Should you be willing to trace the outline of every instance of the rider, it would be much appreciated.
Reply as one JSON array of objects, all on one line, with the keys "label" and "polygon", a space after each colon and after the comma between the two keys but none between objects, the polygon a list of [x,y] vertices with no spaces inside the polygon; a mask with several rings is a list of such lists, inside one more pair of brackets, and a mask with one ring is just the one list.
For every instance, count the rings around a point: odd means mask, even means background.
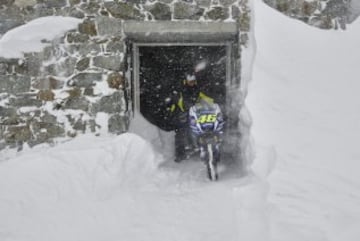
[{"label": "rider", "polygon": [[213,103],[214,101],[212,98],[204,94],[200,89],[197,82],[196,73],[193,71],[186,73],[186,77],[183,81],[180,91],[175,97],[172,101],[172,105],[170,106],[170,110],[172,114],[175,126],[175,162],[179,162],[186,159],[186,150],[189,146],[190,140],[189,141],[188,113],[189,109],[199,101],[203,100],[209,103]]}]

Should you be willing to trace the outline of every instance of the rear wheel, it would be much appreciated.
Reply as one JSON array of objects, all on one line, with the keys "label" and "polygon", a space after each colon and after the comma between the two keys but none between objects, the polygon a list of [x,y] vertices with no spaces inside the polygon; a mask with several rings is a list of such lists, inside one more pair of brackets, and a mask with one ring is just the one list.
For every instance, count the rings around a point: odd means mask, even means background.
[{"label": "rear wheel", "polygon": [[217,166],[217,159],[215,153],[214,154],[215,149],[214,149],[212,144],[208,144],[207,147],[207,160],[206,164],[207,168],[208,176],[211,181],[215,181],[218,179]]}]

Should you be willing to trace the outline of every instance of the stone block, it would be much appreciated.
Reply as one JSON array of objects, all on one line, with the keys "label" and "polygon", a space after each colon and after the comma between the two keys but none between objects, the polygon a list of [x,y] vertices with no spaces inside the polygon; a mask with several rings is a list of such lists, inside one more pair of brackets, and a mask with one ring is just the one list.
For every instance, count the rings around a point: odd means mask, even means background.
[{"label": "stone block", "polygon": [[80,88],[76,87],[75,88],[68,90],[67,91],[68,95],[69,93],[69,98],[73,98],[80,97],[82,94],[82,92]]},{"label": "stone block", "polygon": [[224,20],[228,18],[229,18],[229,10],[228,8],[218,7],[214,7],[214,8],[210,10],[210,11],[206,13],[206,17],[209,19],[214,20]]},{"label": "stone block", "polygon": [[3,34],[10,30],[23,24],[25,24],[24,23],[23,19],[16,15],[13,17],[7,17],[0,14],[1,23],[0,26],[0,34]]},{"label": "stone block", "polygon": [[40,90],[37,95],[37,99],[43,101],[53,101],[55,96],[54,92],[53,92],[50,90]]},{"label": "stone block", "polygon": [[51,124],[47,129],[48,134],[49,132],[50,137],[57,137],[64,136],[65,132],[64,127],[63,129],[62,125],[58,124]]},{"label": "stone block", "polygon": [[104,6],[106,9],[113,17],[122,19],[127,20],[144,20],[145,16],[137,9],[136,9],[134,4],[130,2],[106,2],[105,1]]},{"label": "stone block", "polygon": [[92,86],[97,82],[102,80],[102,74],[100,73],[79,73],[69,80],[68,84],[69,86],[82,87],[90,87]]},{"label": "stone block", "polygon": [[4,92],[13,94],[26,92],[30,91],[31,84],[31,80],[29,76],[10,75],[6,75],[4,76],[0,76],[0,93]]},{"label": "stone block", "polygon": [[22,122],[22,118],[21,120],[20,116],[15,115],[13,116],[8,116],[4,118],[1,118],[0,120],[0,124],[3,125],[18,125]]},{"label": "stone block", "polygon": [[318,5],[316,1],[310,2],[304,1],[302,4],[301,8],[300,9],[302,16],[306,16],[309,17],[311,16],[316,12]]},{"label": "stone block", "polygon": [[14,0],[0,0],[0,5],[10,6],[11,5],[16,1]]},{"label": "stone block", "polygon": [[89,107],[89,101],[84,97],[76,97],[72,98],[68,98],[65,103],[65,109],[74,109],[79,110],[88,111]]},{"label": "stone block", "polygon": [[61,80],[60,80],[53,76],[48,76],[44,78],[41,78],[41,77],[33,82],[32,87],[36,89],[44,90],[53,89],[60,89],[64,86],[64,82]]},{"label": "stone block", "polygon": [[64,85],[64,81],[61,80],[56,78],[57,77],[50,76],[49,75],[47,79],[48,79],[50,89],[61,89]]},{"label": "stone block", "polygon": [[135,4],[145,4],[147,0],[127,0],[127,2]]},{"label": "stone block", "polygon": [[82,19],[85,17],[85,14],[81,11],[75,8],[74,8],[70,10],[69,15],[71,17]]},{"label": "stone block", "polygon": [[22,96],[24,97],[10,98],[9,101],[9,105],[15,107],[19,108],[22,107],[26,107],[33,106],[38,107],[42,106],[42,101],[38,99],[32,98],[28,96]]},{"label": "stone block", "polygon": [[101,111],[101,112],[110,113],[120,113],[124,111],[125,109],[125,104],[123,91],[118,91],[113,94],[114,95],[106,96],[102,97],[98,103],[93,104],[91,111],[94,115],[95,114]]},{"label": "stone block", "polygon": [[211,5],[211,0],[197,0],[197,2],[198,6],[206,8],[209,8]]},{"label": "stone block", "polygon": [[5,75],[7,73],[8,69],[8,65],[5,63],[0,63],[0,75]]},{"label": "stone block", "polygon": [[229,7],[230,6],[239,0],[218,0],[222,6],[223,5],[225,7]]},{"label": "stone block", "polygon": [[51,142],[54,138],[59,137],[63,137],[65,134],[65,130],[63,126],[63,125],[56,123],[49,123],[41,121],[33,121],[30,125],[33,131],[32,136],[33,134],[33,138],[28,141],[29,146],[34,146],[43,143],[47,142]]},{"label": "stone block", "polygon": [[31,130],[30,130],[29,126],[9,126],[5,134],[5,142],[10,143],[24,142],[29,141],[32,136]]},{"label": "stone block", "polygon": [[96,123],[95,120],[91,119],[87,121],[89,122],[87,123],[90,129],[90,131],[94,133],[95,131],[96,133],[96,128],[99,127]]},{"label": "stone block", "polygon": [[94,96],[94,88],[92,87],[88,87],[84,89],[84,95],[87,96]]},{"label": "stone block", "polygon": [[149,6],[145,8],[153,15],[155,20],[171,20],[171,10],[169,6],[169,5],[162,3],[158,2],[154,4]]},{"label": "stone block", "polygon": [[92,42],[88,42],[88,43],[79,44],[75,44],[70,46],[68,46],[68,49],[69,53],[78,55],[85,56],[89,54],[101,52],[101,48],[100,45]]},{"label": "stone block", "polygon": [[124,42],[119,38],[114,38],[108,43],[107,43],[105,48],[106,52],[111,53],[117,53],[124,52]]},{"label": "stone block", "polygon": [[111,88],[118,89],[122,89],[124,86],[125,80],[123,76],[119,73],[117,72],[116,72],[109,74],[109,75],[107,79],[108,86]]},{"label": "stone block", "polygon": [[45,111],[44,113],[43,111],[40,117],[40,119],[41,121],[46,123],[57,124],[57,117]]},{"label": "stone block", "polygon": [[245,13],[241,14],[239,18],[238,18],[240,30],[242,32],[249,32],[250,30],[251,19],[249,18],[251,18],[249,13]]},{"label": "stone block", "polygon": [[83,119],[79,119],[76,121],[75,122],[73,126],[73,129],[78,131],[82,131],[84,134],[86,130],[86,121],[81,120]]},{"label": "stone block", "polygon": [[80,23],[78,27],[79,31],[81,34],[85,34],[91,36],[95,36],[97,35],[97,31],[96,26],[94,21],[87,19],[82,23]]},{"label": "stone block", "polygon": [[122,71],[124,65],[122,64],[122,60],[120,56],[95,56],[93,60],[93,66],[101,68],[116,71]]},{"label": "stone block", "polygon": [[33,76],[40,76],[41,66],[42,68],[42,62],[43,60],[41,55],[37,54],[27,54],[25,55],[28,68],[28,75]]},{"label": "stone block", "polygon": [[178,19],[199,20],[202,15],[203,17],[204,9],[199,7],[195,5],[190,4],[183,2],[176,2],[174,5],[174,19]]},{"label": "stone block", "polygon": [[29,70],[27,62],[23,61],[25,62],[19,62],[15,65],[14,66],[14,70],[16,74],[27,75],[28,75],[28,70]]},{"label": "stone block", "polygon": [[121,36],[122,28],[122,23],[120,20],[107,17],[100,16],[96,18],[96,21],[98,32],[99,35],[110,36],[114,37],[119,36]]},{"label": "stone block", "polygon": [[104,7],[101,7],[99,11],[99,15],[102,16],[110,17],[109,16],[110,14],[109,13]]},{"label": "stone block", "polygon": [[68,43],[84,43],[88,41],[90,39],[88,34],[81,33],[75,32],[68,32],[66,38]]},{"label": "stone block", "polygon": [[100,12],[101,7],[99,3],[93,2],[87,2],[89,3],[84,3],[80,5],[80,9],[87,15],[98,15],[99,10]]},{"label": "stone block", "polygon": [[128,123],[129,121],[127,116],[119,115],[120,114],[115,114],[111,116],[110,117],[108,121],[108,129],[110,133],[120,134],[126,132],[128,129]]},{"label": "stone block", "polygon": [[47,0],[44,2],[47,8],[61,8],[66,6],[67,4],[67,0]]},{"label": "stone block", "polygon": [[[0,151],[5,149],[6,147],[6,143],[2,141],[0,141]],[[0,139],[4,139],[2,137],[1,130],[0,133]]]},{"label": "stone block", "polygon": [[78,4],[82,1],[80,0],[69,0],[70,7],[71,6],[73,6]]},{"label": "stone block", "polygon": [[46,75],[57,75],[56,66],[57,68],[56,64],[51,64],[42,66],[42,73]]},{"label": "stone block", "polygon": [[42,51],[43,52],[38,53],[34,53],[40,56],[38,57],[42,60],[51,60],[54,56],[58,55],[55,53],[59,51],[59,50],[57,46],[51,45],[49,46],[45,46]]},{"label": "stone block", "polygon": [[36,5],[37,1],[35,0],[15,0],[14,4],[19,7],[22,8],[23,8],[27,7],[32,6],[32,7]]},{"label": "stone block", "polygon": [[49,8],[45,5],[47,4],[38,4],[34,6],[34,12],[33,14],[35,14],[30,18],[33,19],[41,17],[52,16],[53,14],[53,9],[51,8]]},{"label": "stone block", "polygon": [[76,63],[76,69],[80,71],[83,71],[89,67],[90,62],[90,58],[86,57],[80,60]]},{"label": "stone block", "polygon": [[77,60],[77,58],[73,57],[66,57],[63,61],[59,62],[55,65],[55,73],[54,73],[50,75],[55,75],[65,77],[71,76],[74,72],[76,66]]},{"label": "stone block", "polygon": [[2,117],[15,116],[16,114],[16,109],[12,108],[8,108],[0,106],[0,118]]}]

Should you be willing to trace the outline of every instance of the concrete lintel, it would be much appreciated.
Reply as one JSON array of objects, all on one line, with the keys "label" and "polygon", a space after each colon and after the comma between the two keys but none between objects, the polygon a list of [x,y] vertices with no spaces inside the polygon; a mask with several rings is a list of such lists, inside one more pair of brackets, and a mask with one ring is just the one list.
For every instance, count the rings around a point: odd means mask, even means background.
[{"label": "concrete lintel", "polygon": [[188,21],[176,21],[178,22],[171,21],[149,22],[127,21],[124,24],[124,32],[127,37],[136,41],[155,42],[213,42],[234,40],[238,37],[239,30],[235,22],[210,22]]}]

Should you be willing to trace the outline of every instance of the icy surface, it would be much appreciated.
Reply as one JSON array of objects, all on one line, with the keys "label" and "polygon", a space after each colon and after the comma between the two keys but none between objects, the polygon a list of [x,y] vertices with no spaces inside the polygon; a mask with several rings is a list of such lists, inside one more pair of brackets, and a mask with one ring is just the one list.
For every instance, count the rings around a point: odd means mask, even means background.
[{"label": "icy surface", "polygon": [[[358,174],[360,158],[358,143],[360,132],[360,98],[358,94],[359,80],[358,62],[360,35],[360,23],[351,24],[346,31],[321,31],[286,17],[258,1],[254,1],[255,9],[255,35],[257,42],[257,51],[252,78],[249,87],[246,103],[252,115],[253,125],[251,132],[256,156],[251,171],[244,176],[237,165],[226,161],[222,162],[219,182],[211,183],[206,178],[204,166],[197,160],[188,160],[178,164],[174,163],[172,154],[173,134],[160,131],[139,116],[132,122],[131,133],[115,136],[98,137],[87,135],[54,147],[38,146],[12,156],[4,151],[0,152],[0,241],[97,241],[138,240],[221,241],[225,240],[268,241],[356,241],[360,236],[360,178]],[[246,58],[251,62],[253,48],[247,52]],[[243,75],[251,78],[251,72],[247,69]],[[97,120],[101,121],[107,117],[99,115]],[[245,112],[244,117],[251,119]]]}]

